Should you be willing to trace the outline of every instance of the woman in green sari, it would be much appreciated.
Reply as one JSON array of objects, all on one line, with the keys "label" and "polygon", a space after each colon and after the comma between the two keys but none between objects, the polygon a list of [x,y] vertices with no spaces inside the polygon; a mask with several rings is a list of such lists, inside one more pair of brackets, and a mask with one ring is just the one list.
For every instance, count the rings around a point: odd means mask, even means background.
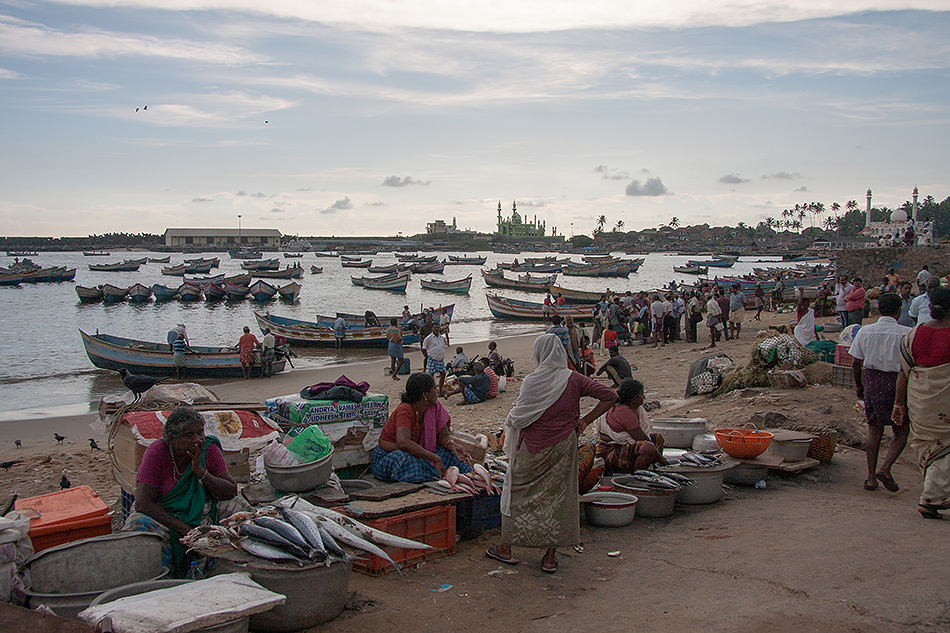
[{"label": "woman in green sari", "polygon": [[157,532],[166,538],[168,546],[166,563],[172,564],[176,576],[187,570],[185,551],[179,540],[193,528],[203,523],[214,523],[218,517],[217,501],[233,499],[237,493],[237,485],[228,473],[219,440],[212,436],[205,437],[204,421],[198,412],[188,407],[177,407],[168,417],[163,428],[163,437],[149,445],[144,454],[136,476],[135,511],[126,521],[125,530],[141,530]]}]

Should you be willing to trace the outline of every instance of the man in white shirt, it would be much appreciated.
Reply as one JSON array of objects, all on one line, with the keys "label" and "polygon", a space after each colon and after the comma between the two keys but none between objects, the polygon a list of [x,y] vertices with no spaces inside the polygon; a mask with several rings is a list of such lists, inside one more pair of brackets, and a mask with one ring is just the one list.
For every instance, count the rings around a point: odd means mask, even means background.
[{"label": "man in white shirt", "polygon": [[262,377],[270,377],[273,373],[272,365],[275,359],[275,349],[276,339],[269,328],[265,328],[264,332],[264,336],[261,343],[263,350],[263,357]]},{"label": "man in white shirt", "polygon": [[917,326],[932,320],[931,313],[929,292],[940,285],[939,278],[932,276],[926,279],[924,283],[924,290],[921,295],[913,299],[908,310],[908,316],[915,320]]},{"label": "man in white shirt", "polygon": [[445,395],[444,386],[446,370],[445,363],[445,352],[446,342],[444,337],[442,336],[439,323],[434,323],[432,327],[432,331],[422,342],[422,351],[426,372],[434,376],[438,374],[439,380],[438,384],[440,395]]},{"label": "man in white shirt", "polygon": [[[901,298],[895,293],[886,293],[879,298],[878,306],[881,316],[876,323],[864,326],[857,332],[849,351],[854,360],[852,368],[857,397],[864,400],[868,429],[866,445],[867,465],[867,478],[864,484],[865,490],[876,490],[879,481],[889,491],[896,492],[900,489],[890,473],[891,467],[906,446],[910,422],[905,416],[902,424],[893,424],[891,418],[894,405],[897,378],[901,368],[900,344],[910,328],[897,323],[901,308]],[[892,424],[894,436],[880,469],[876,467],[884,428]]]},{"label": "man in white shirt", "polygon": [[847,275],[840,275],[835,288],[836,302],[836,308],[842,325],[842,329],[846,327],[850,324],[848,316],[846,296],[855,288],[848,280]]},{"label": "man in white shirt", "polygon": [[918,288],[921,293],[925,292],[926,283],[933,275],[930,273],[928,265],[923,265],[922,270],[918,273],[917,280]]},{"label": "man in white shirt", "polygon": [[716,340],[717,330],[723,327],[721,323],[721,309],[717,300],[715,291],[706,303],[706,308],[708,316],[706,325],[709,329],[711,342],[708,348],[712,348],[716,347]]}]

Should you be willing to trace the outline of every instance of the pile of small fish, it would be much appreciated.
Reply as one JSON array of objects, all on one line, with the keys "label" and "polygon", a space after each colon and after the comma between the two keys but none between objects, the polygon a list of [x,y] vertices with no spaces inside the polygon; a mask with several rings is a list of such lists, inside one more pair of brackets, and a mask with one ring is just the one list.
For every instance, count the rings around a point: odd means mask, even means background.
[{"label": "pile of small fish", "polygon": [[472,473],[466,474],[461,473],[456,465],[446,469],[444,478],[434,483],[447,491],[456,491],[467,492],[474,495],[484,492],[488,494],[500,494],[501,490],[495,483],[496,478],[502,481],[505,477],[494,475],[480,463],[474,463]]},{"label": "pile of small fish", "polygon": [[684,466],[703,468],[712,468],[722,466],[723,462],[719,458],[722,452],[717,452],[710,455],[694,452],[686,452],[680,458],[679,465]]},{"label": "pile of small fish", "polygon": [[647,488],[659,490],[678,490],[686,486],[690,486],[694,484],[693,480],[687,477],[677,473],[658,473],[653,471],[639,470],[633,473],[631,477],[644,484]]}]

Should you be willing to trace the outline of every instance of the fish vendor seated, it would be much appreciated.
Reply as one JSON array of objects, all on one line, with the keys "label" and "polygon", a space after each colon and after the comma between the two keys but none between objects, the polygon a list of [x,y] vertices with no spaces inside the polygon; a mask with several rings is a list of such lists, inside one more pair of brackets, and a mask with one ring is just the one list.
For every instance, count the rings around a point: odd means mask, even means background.
[{"label": "fish vendor seated", "polygon": [[173,574],[182,578],[187,571],[190,561],[179,539],[193,528],[203,524],[210,524],[248,506],[240,500],[229,502],[237,496],[237,485],[229,474],[219,440],[215,437],[205,435],[205,423],[200,414],[190,407],[177,407],[168,416],[164,425],[162,438],[154,441],[146,448],[136,475],[135,510],[127,519],[122,530],[154,532],[162,536],[164,547],[163,564],[171,568]]},{"label": "fish vendor seated", "polygon": [[457,389],[451,391],[446,393],[446,399],[456,394],[462,394],[463,398],[458,404],[459,406],[467,404],[475,404],[483,402],[489,398],[491,387],[491,379],[485,370],[485,365],[480,361],[476,361],[473,365],[474,376],[458,376],[459,385]]},{"label": "fish vendor seated", "polygon": [[393,410],[381,432],[378,446],[373,450],[371,467],[374,477],[382,481],[417,483],[436,480],[444,476],[446,468],[456,465],[462,473],[472,472],[471,459],[464,449],[453,442],[450,432],[450,416],[439,400],[439,391],[431,374],[424,373],[414,373],[406,380],[406,391],[401,395],[402,402]]},{"label": "fish vendor seated", "polygon": [[596,455],[604,459],[606,472],[632,472],[645,469],[654,464],[667,465],[667,461],[662,455],[664,440],[662,435],[651,432],[651,424],[644,406],[644,386],[640,381],[629,378],[621,381],[618,391],[618,398],[613,407],[595,423],[598,435]]}]

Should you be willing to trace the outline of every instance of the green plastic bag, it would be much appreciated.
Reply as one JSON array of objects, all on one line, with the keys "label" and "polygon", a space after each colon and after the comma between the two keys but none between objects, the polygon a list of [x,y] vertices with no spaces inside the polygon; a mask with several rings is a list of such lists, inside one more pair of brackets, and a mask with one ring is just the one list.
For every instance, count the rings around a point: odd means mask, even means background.
[{"label": "green plastic bag", "polygon": [[311,425],[298,434],[287,447],[291,451],[303,459],[305,463],[310,463],[321,459],[325,457],[330,453],[332,446],[329,440],[320,429],[318,425]]}]

